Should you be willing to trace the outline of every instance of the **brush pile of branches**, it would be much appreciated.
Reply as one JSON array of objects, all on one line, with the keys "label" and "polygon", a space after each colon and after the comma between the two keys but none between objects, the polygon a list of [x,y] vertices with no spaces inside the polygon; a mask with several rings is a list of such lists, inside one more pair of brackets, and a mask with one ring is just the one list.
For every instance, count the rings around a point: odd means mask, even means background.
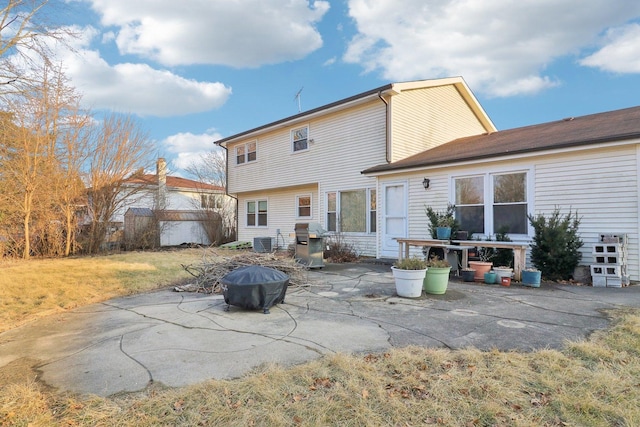
[{"label": "brush pile of branches", "polygon": [[189,291],[193,292],[216,293],[221,293],[220,281],[226,274],[240,267],[252,265],[257,265],[278,270],[290,276],[289,285],[301,285],[306,284],[308,280],[305,266],[298,263],[292,258],[280,256],[272,253],[265,253],[243,252],[237,255],[231,256],[222,256],[215,252],[211,252],[211,256],[203,256],[203,260],[197,264],[181,265],[185,270],[194,277],[195,281],[187,285],[177,286],[173,290],[180,292]]}]

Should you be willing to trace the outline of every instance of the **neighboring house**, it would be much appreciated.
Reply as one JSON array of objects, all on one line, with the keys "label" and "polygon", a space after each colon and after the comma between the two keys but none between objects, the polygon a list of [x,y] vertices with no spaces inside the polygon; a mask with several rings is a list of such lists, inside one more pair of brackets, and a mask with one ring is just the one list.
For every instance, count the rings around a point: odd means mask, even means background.
[{"label": "neighboring house", "polygon": [[158,158],[156,174],[136,175],[126,180],[123,186],[125,190],[132,188],[137,189],[120,207],[113,217],[113,222],[123,222],[126,211],[131,207],[164,210],[179,210],[220,209],[227,202],[224,188],[197,181],[175,176],[167,175],[166,163],[163,158]]},{"label": "neighboring house", "polygon": [[[628,275],[632,281],[640,281],[639,235],[640,229],[640,107],[636,107],[541,124],[457,139],[401,160],[377,165],[363,170],[364,176],[377,178],[379,220],[381,225],[377,238],[376,257],[397,256],[397,248],[391,237],[427,238],[427,219],[423,211],[425,204],[443,210],[448,203],[455,203],[461,228],[483,235],[493,235],[502,226],[508,226],[511,240],[530,242],[533,234],[526,215],[549,214],[558,206],[563,214],[576,210],[581,218],[579,233],[584,243],[582,265],[594,264],[593,245],[599,242],[600,234],[626,234],[628,238]],[[424,179],[429,179],[429,189],[423,187]]]},{"label": "neighboring house", "polygon": [[[271,237],[277,246],[289,244],[296,223],[318,222],[327,230],[345,237],[361,255],[381,256],[378,236],[387,232],[379,226],[383,217],[392,222],[391,211],[381,213],[379,202],[386,197],[396,197],[391,188],[379,186],[375,178],[365,176],[360,172],[376,165],[395,162],[458,138],[496,131],[494,126],[462,78],[441,79],[391,84],[216,141],[227,150],[228,193],[238,200],[238,240],[251,241],[257,237]],[[407,221],[404,217],[406,197],[398,197],[395,207],[399,209],[397,222]]]},{"label": "neighboring house", "polygon": [[123,186],[124,191],[136,190],[125,200],[113,217],[113,223],[124,231],[125,241],[130,242],[141,239],[141,230],[152,225],[161,233],[154,239],[162,246],[171,246],[186,243],[211,244],[211,238],[207,234],[208,222],[214,220],[221,221],[217,212],[223,210],[230,200],[225,194],[224,188],[192,180],[166,174],[166,161],[160,157],[157,163],[157,174],[138,175],[126,180]]}]

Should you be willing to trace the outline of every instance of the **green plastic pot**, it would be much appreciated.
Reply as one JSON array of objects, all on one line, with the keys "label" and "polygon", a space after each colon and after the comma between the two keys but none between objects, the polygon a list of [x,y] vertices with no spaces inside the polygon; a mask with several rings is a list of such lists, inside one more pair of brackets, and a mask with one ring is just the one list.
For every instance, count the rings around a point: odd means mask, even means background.
[{"label": "green plastic pot", "polygon": [[428,267],[425,278],[423,284],[423,288],[426,293],[431,294],[439,295],[445,293],[447,289],[451,267],[440,268]]}]

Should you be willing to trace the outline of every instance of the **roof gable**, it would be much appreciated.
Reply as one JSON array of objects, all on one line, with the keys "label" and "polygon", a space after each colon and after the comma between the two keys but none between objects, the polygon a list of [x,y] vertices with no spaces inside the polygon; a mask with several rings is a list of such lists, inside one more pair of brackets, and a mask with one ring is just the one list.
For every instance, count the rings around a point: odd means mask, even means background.
[{"label": "roof gable", "polygon": [[353,96],[292,116],[255,128],[218,140],[215,144],[224,145],[238,139],[251,137],[278,127],[293,125],[304,120],[309,120],[314,117],[324,115],[339,110],[345,109],[384,95],[396,95],[404,91],[448,85],[454,85],[458,90],[478,119],[486,129],[496,129],[491,120],[473,94],[462,77],[449,77],[451,78],[434,79],[404,82],[391,83]]},{"label": "roof gable", "polygon": [[440,165],[456,162],[470,161],[497,157],[507,155],[570,147],[640,138],[640,106],[630,108],[566,119],[540,124],[456,139],[434,148],[393,163],[375,166],[362,172],[366,174]]}]

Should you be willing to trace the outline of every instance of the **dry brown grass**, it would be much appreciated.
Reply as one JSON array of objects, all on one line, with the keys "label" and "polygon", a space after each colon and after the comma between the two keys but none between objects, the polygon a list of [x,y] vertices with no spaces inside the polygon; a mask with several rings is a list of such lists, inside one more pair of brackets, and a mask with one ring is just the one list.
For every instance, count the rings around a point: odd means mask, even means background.
[{"label": "dry brown grass", "polygon": [[149,252],[132,252],[105,256],[19,261],[0,261],[0,332],[20,325],[35,318],[124,295],[128,295],[162,287],[186,280],[190,277],[180,264],[195,262],[207,254],[203,249],[187,249],[185,250]]},{"label": "dry brown grass", "polygon": [[[196,425],[267,426],[395,426],[441,425],[454,426],[635,426],[640,424],[640,310],[611,311],[613,321],[611,329],[593,334],[588,340],[569,343],[563,351],[543,350],[530,353],[492,351],[409,348],[392,350],[384,354],[354,355],[339,354],[290,368],[266,366],[240,379],[224,381],[210,381],[186,388],[166,389],[156,385],[143,392],[107,398],[76,396],[47,389],[41,384],[33,381],[35,371],[0,389],[0,425],[33,426],[57,425],[118,426]],[[107,258],[116,265],[124,259]]]},{"label": "dry brown grass", "polygon": [[394,350],[384,354],[360,356],[336,355],[306,364],[286,369],[276,366],[267,366],[241,379],[230,381],[210,381],[199,385],[177,389],[150,388],[144,392],[111,398],[83,398],[45,390],[34,381],[10,386],[0,392],[0,424],[13,425],[171,426],[175,425],[286,426],[389,426],[445,425],[450,426],[633,426],[640,424],[640,311],[616,312],[616,325],[586,341],[570,343],[564,351],[545,350],[529,353],[411,348]]}]

